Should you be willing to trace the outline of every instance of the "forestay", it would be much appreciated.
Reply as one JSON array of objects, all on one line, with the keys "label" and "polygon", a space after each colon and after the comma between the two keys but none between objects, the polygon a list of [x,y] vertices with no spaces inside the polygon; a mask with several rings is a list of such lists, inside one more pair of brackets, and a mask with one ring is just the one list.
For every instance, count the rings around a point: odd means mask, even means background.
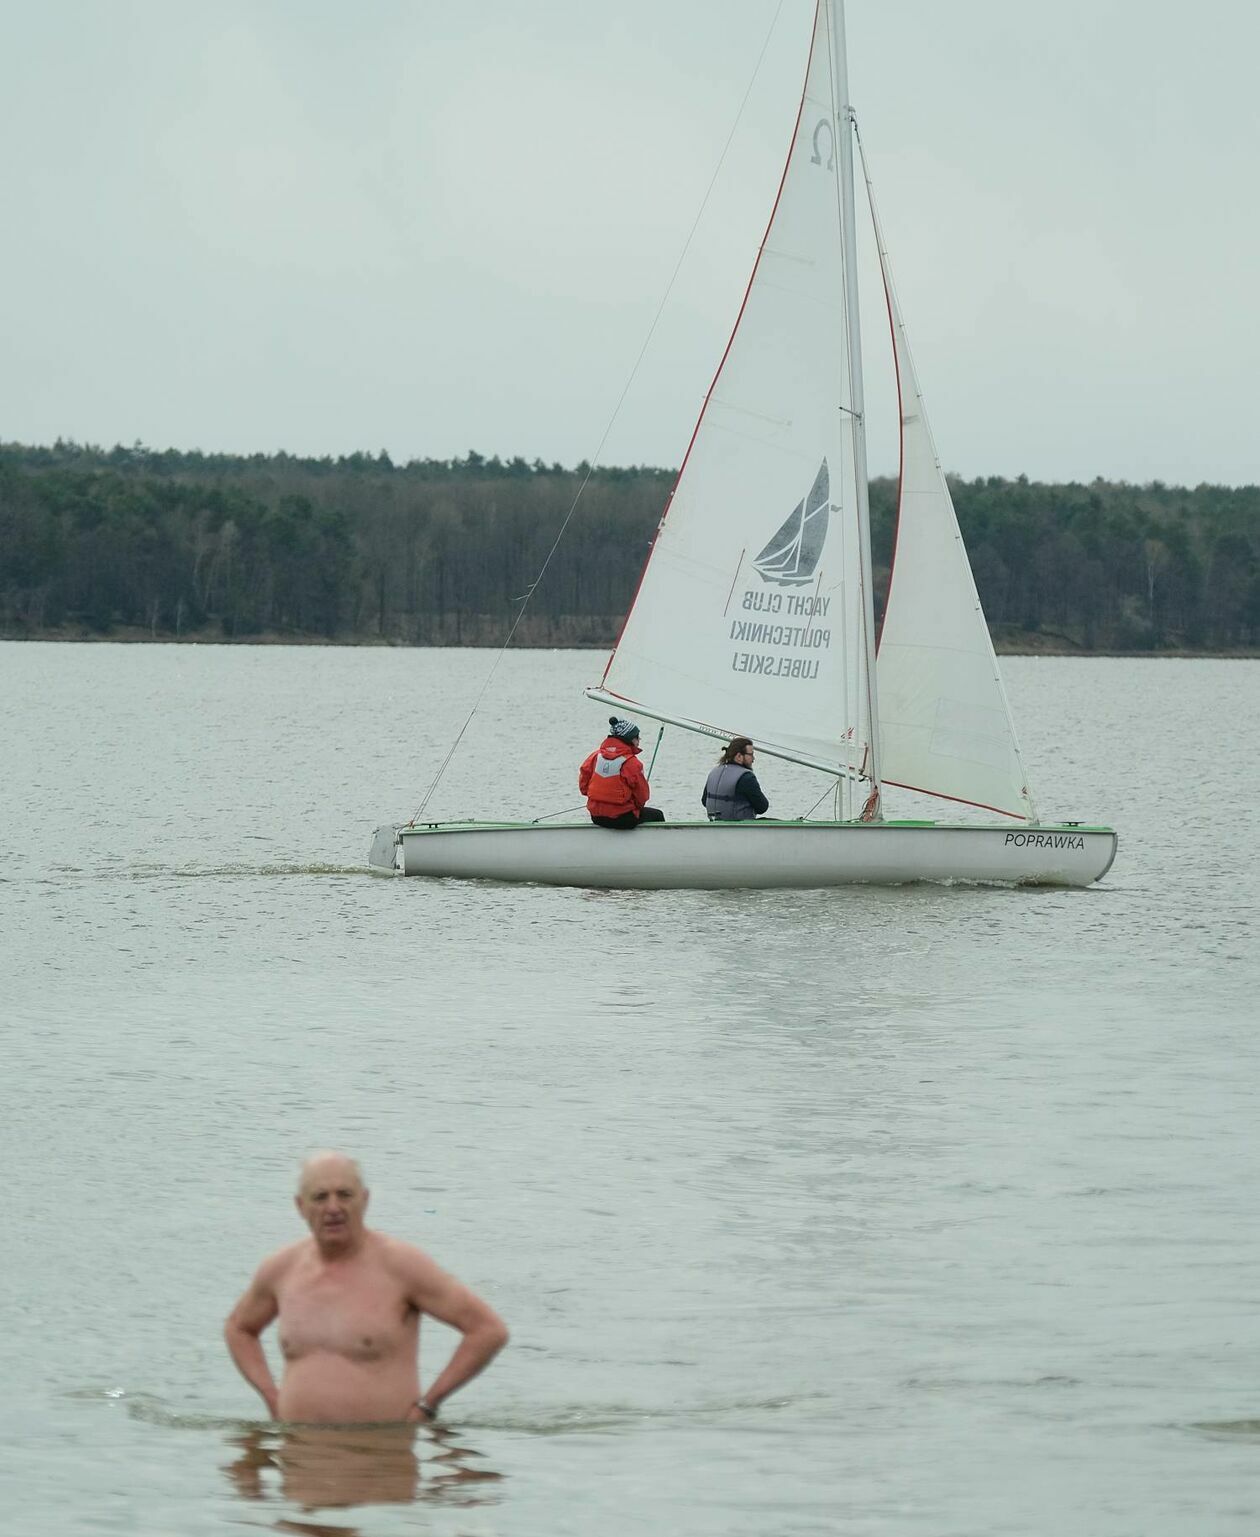
[{"label": "forestay", "polygon": [[847,342],[831,61],[825,6],[818,9],[804,94],[782,183],[734,332],[709,393],[631,611],[597,694],[649,715],[720,732],[749,734],[762,749],[829,767],[860,761],[862,729],[859,707],[861,609],[850,415],[846,414]]}]

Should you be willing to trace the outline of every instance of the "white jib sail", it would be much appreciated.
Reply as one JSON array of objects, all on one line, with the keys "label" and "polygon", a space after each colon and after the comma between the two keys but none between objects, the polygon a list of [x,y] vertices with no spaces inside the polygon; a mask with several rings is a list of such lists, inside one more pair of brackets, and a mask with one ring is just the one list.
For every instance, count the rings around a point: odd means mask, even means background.
[{"label": "white jib sail", "polygon": [[803,100],[781,188],[734,333],[719,367],[624,629],[596,694],[680,723],[752,737],[761,749],[832,767],[860,760],[856,641],[843,632],[860,618],[850,430],[845,414],[847,357],[832,79],[824,6],[818,9]]},{"label": "white jib sail", "polygon": [[900,495],[890,586],[879,636],[877,673],[880,705],[881,772],[886,782],[1031,820],[1033,806],[1002,681],[945,476],[937,456],[907,341],[873,197],[871,205],[892,329],[902,415]]}]

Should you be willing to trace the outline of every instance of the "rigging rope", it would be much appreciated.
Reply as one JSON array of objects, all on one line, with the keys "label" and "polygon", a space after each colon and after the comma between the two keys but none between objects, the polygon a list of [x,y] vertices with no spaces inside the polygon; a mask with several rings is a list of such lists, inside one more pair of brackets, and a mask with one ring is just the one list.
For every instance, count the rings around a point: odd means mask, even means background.
[{"label": "rigging rope", "polygon": [[658,734],[651,758],[646,773],[646,777],[650,780],[663,737],[665,728],[663,724],[659,728]]},{"label": "rigging rope", "polygon": [[803,821],[808,820],[813,813],[829,795],[836,794],[842,781],[838,777],[836,783],[827,787],[819,797],[798,820]]},{"label": "rigging rope", "polygon": [[412,826],[423,813],[451,762],[487,691],[533,597],[574,515],[638,372],[672,292],[683,264],[704,214],[755,83],[786,0],[779,0],[747,85],[694,221],[684,243],[633,366],[605,427],[594,455],[587,462],[588,468],[535,579],[519,599],[520,607],[460,729],[408,824]]}]

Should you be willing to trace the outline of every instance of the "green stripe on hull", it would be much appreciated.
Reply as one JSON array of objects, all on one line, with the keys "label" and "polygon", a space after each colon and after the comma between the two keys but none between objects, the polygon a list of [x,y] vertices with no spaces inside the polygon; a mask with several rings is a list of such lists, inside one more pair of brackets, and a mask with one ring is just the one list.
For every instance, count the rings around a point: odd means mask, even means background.
[{"label": "green stripe on hull", "polygon": [[[991,832],[1014,832],[1044,834],[1112,834],[1115,830],[1108,826],[1088,824],[1027,824],[1015,821],[999,824],[973,823],[941,823],[925,820],[888,820],[877,822],[775,819],[767,818],[731,822],[709,821],[679,821],[644,824],[645,828],[667,831],[671,829],[704,827],[726,831],[769,826],[806,829],[845,828],[854,831],[931,828],[942,831]],[[523,822],[466,820],[405,825],[398,830],[402,836],[450,831],[497,830],[531,830],[538,831],[582,828],[593,825],[585,822]]]}]

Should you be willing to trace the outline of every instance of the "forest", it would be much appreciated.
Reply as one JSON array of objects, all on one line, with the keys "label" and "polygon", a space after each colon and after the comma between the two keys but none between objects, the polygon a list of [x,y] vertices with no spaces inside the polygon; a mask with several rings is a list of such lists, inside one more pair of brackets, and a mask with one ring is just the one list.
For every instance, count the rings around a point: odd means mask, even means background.
[{"label": "forest", "polygon": [[[676,473],[652,467],[596,468],[481,457],[393,463],[385,452],[316,459],[280,454],[243,456],[118,447],[107,449],[59,441],[49,448],[0,443],[0,638],[269,640],[418,645],[500,645],[529,594],[515,645],[607,647],[617,635]],[[1260,488],[1095,482],[1044,485],[1021,478],[950,479],[982,603],[999,649],[1123,653],[1260,651]],[[896,481],[879,478],[871,483],[876,602],[886,586],[895,517]],[[576,509],[537,589],[529,592],[577,498]]]}]

